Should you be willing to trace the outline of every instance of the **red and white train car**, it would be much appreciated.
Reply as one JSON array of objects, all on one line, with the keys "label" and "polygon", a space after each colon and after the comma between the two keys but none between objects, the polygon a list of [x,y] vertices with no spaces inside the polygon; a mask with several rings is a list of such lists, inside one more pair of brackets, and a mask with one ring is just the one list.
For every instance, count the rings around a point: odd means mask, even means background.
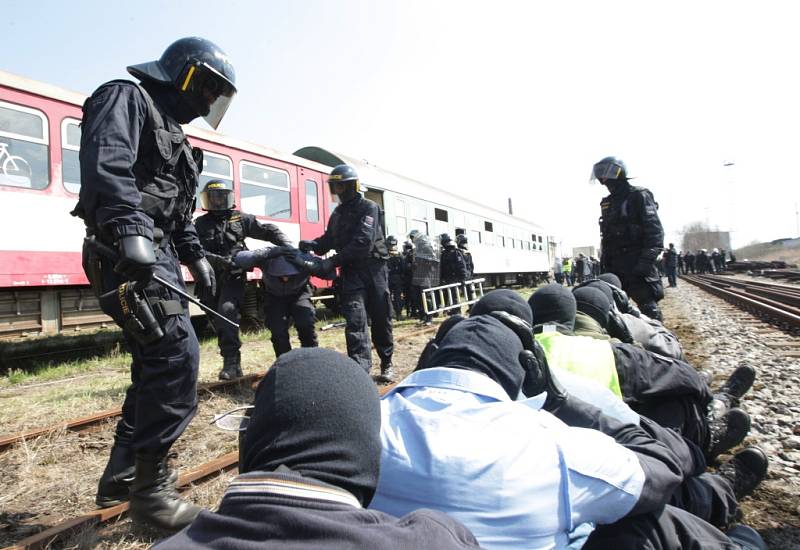
[{"label": "red and white train car", "polygon": [[[77,202],[80,185],[79,154],[81,110],[83,95],[0,71],[0,338],[19,335],[69,332],[111,321],[100,310],[81,267],[82,220],[68,215]],[[239,209],[279,226],[294,243],[322,235],[334,206],[325,180],[332,166],[345,161],[355,165],[369,189],[366,195],[384,208],[384,229],[401,241],[411,228],[433,235],[444,232],[469,235],[477,273],[496,285],[531,281],[549,271],[555,242],[540,226],[434,187],[381,169],[358,160],[315,147],[305,147],[292,155],[218,134],[189,126],[185,129],[193,145],[205,151],[200,188],[211,178],[231,182]],[[260,318],[255,286],[249,285],[244,314]],[[252,249],[265,245],[256,241],[247,243]],[[316,281],[321,287],[329,282]],[[251,280],[261,276],[253,272]]]},{"label": "red and white train car", "polygon": [[[80,187],[79,153],[81,106],[86,96],[0,71],[0,337],[33,333],[51,333],[77,329],[109,321],[100,311],[81,266],[81,244],[84,233],[83,221],[68,214],[76,204]],[[326,183],[328,166],[207,131],[188,126],[186,132],[194,146],[204,150],[204,164],[200,187],[211,178],[229,181],[233,186],[238,207],[262,220],[278,225],[293,242],[322,235],[333,206]],[[255,294],[250,292],[250,305],[255,313]],[[251,247],[265,246],[256,241],[248,243]],[[257,280],[259,273],[249,275]]]}]

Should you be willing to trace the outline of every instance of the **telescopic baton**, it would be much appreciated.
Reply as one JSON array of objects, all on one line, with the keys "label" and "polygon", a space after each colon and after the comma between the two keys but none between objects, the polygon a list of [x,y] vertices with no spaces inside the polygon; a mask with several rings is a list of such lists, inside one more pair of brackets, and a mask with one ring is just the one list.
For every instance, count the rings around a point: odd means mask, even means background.
[{"label": "telescopic baton", "polygon": [[[156,282],[178,294],[199,307],[204,311],[229,324],[238,329],[240,325],[227,318],[211,308],[207,306],[195,297],[155,274],[151,278]],[[88,246],[94,249],[101,255],[114,262],[118,261],[118,255],[116,251],[104,244],[96,240],[95,236],[83,238]]]}]

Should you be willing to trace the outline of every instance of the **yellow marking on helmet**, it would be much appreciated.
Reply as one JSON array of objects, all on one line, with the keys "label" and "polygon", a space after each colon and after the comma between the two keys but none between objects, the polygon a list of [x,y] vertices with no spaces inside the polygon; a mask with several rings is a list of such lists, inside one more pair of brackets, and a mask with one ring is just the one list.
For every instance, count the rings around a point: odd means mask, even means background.
[{"label": "yellow marking on helmet", "polygon": [[329,180],[340,180],[342,179],[342,175],[340,174],[332,174],[331,176],[330,174]]},{"label": "yellow marking on helmet", "polygon": [[195,71],[196,67],[194,65],[190,67],[181,89],[181,91],[186,91],[190,82],[191,79]]},{"label": "yellow marking on helmet", "polygon": [[218,189],[222,188],[223,189],[225,188],[225,184],[223,183],[209,183],[207,186],[208,189]]}]

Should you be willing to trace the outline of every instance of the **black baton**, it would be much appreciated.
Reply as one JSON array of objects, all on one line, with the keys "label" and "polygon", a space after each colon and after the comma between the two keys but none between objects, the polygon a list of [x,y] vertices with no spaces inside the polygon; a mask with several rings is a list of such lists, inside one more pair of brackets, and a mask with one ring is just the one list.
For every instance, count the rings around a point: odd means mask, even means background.
[{"label": "black baton", "polygon": [[[153,273],[152,279],[156,282],[178,294],[199,307],[204,311],[233,326],[238,329],[241,327],[236,323],[209,307],[193,296],[157,275]],[[118,261],[118,255],[116,251],[104,244],[96,240],[95,236],[83,238],[86,244],[108,259],[115,262]]]}]

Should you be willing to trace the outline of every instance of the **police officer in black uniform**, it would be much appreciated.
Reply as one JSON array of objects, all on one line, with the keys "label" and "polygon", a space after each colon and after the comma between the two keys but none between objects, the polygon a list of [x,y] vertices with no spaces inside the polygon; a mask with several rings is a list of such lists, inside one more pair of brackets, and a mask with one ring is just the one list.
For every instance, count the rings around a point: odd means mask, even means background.
[{"label": "police officer in black uniform", "polygon": [[621,280],[623,288],[637,303],[642,312],[654,319],[663,319],[657,303],[665,294],[656,264],[657,257],[663,248],[664,232],[657,212],[658,208],[651,192],[645,188],[630,186],[624,162],[614,157],[606,157],[594,165],[592,177],[607,187],[611,194],[602,199],[600,224],[602,257],[602,271],[615,273]]},{"label": "police officer in black uniform", "polygon": [[395,319],[400,320],[402,316],[402,312],[404,305],[404,292],[406,264],[405,259],[398,250],[397,246],[398,242],[396,237],[390,235],[386,239],[386,243],[388,248],[389,258],[387,262],[388,274],[388,280]]},{"label": "police officer in black uniform", "polygon": [[330,218],[327,230],[323,235],[312,241],[301,241],[300,248],[302,252],[311,251],[322,255],[333,249],[338,254],[317,262],[307,262],[297,255],[296,262],[313,275],[329,272],[332,267],[341,266],[341,308],[346,321],[345,333],[348,355],[369,372],[372,364],[369,331],[367,321],[368,314],[371,322],[372,340],[381,362],[381,376],[385,381],[393,378],[392,360],[393,348],[391,299],[388,284],[387,260],[388,254],[381,225],[381,213],[379,205],[361,195],[357,172],[352,166],[342,164],[333,168],[328,180],[331,193],[337,195],[340,201]]},{"label": "police officer in black uniform", "polygon": [[[442,250],[440,258],[440,280],[442,285],[454,283],[461,283],[461,286],[467,279],[468,272],[466,262],[463,254],[456,244],[448,234],[443,234],[440,239]],[[449,289],[445,294],[447,305],[455,305],[457,302],[457,289]],[[448,315],[460,314],[461,307],[446,310]]]},{"label": "police officer in black uniform", "polygon": [[[240,320],[247,278],[244,271],[232,262],[232,258],[239,252],[247,249],[244,239],[248,237],[270,242],[279,246],[289,246],[289,240],[276,225],[268,223],[261,224],[253,215],[235,210],[233,190],[228,188],[226,183],[218,180],[208,181],[200,195],[202,208],[208,212],[195,221],[196,229],[209,261],[214,268],[217,281],[217,293],[209,300],[208,305],[237,324]],[[223,367],[219,374],[219,379],[228,380],[242,376],[240,350],[241,345],[238,328],[218,320],[213,320],[223,361]]]},{"label": "police officer in black uniform", "polygon": [[122,328],[132,356],[132,385],[128,388],[108,465],[100,480],[96,501],[103,508],[129,499],[132,519],[167,529],[177,529],[189,524],[201,509],[178,498],[173,477],[167,467],[167,452],[195,415],[199,349],[184,299],[151,279],[155,274],[179,287],[185,288],[178,262],[188,265],[200,296],[214,294],[215,279],[192,222],[195,195],[203,154],[189,144],[180,125],[201,116],[216,129],[236,91],[233,66],[220,48],[203,38],[183,38],[168,47],[159,60],[128,67],[128,72],[141,82],[115,80],[100,86],[84,104],[80,156],[81,180],[80,199],[73,213],[85,221],[88,236],[105,247],[94,246],[88,238],[84,245],[84,269],[95,291],[102,295],[101,306]]}]

